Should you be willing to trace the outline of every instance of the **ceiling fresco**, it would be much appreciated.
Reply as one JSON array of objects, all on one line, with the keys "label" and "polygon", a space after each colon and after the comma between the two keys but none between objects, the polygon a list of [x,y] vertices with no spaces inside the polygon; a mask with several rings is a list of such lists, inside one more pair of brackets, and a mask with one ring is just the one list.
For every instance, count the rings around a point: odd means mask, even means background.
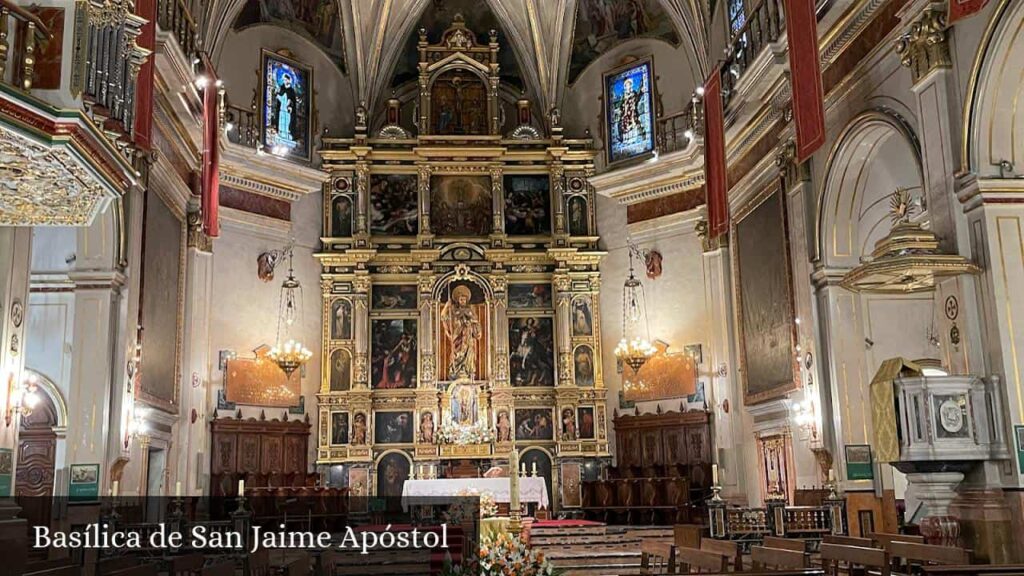
[{"label": "ceiling fresco", "polygon": [[626,41],[637,38],[653,38],[667,42],[676,47],[680,45],[680,37],[671,19],[658,0],[578,0],[568,81],[573,84],[587,66],[607,51]]},{"label": "ceiling fresco", "polygon": [[299,34],[312,42],[333,60],[342,72],[346,74],[346,64],[341,19],[336,0],[249,0],[244,4],[233,25],[233,29],[237,31],[258,24],[270,24],[282,27]]}]

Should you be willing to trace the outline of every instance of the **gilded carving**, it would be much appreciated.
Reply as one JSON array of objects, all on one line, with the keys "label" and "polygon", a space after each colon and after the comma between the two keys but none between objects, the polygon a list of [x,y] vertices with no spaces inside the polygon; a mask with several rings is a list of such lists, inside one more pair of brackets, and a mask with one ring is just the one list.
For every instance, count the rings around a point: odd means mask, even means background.
[{"label": "gilded carving", "polygon": [[902,64],[910,69],[915,84],[932,71],[941,68],[948,68],[952,66],[948,38],[948,26],[946,20],[946,11],[942,9],[928,8],[910,25],[909,30],[896,41],[896,51],[900,55]]}]

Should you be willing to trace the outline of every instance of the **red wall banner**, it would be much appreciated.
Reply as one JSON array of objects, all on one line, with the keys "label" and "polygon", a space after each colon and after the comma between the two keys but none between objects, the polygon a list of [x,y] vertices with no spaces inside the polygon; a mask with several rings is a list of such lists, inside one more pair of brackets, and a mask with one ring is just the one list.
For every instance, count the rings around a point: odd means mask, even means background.
[{"label": "red wall banner", "polygon": [[704,86],[704,105],[705,185],[710,238],[715,238],[727,232],[729,225],[729,219],[727,193],[728,192],[724,125],[724,114],[721,93],[721,81],[720,70],[716,67]]},{"label": "red wall banner", "polygon": [[823,91],[816,25],[815,0],[785,0],[786,19],[792,87],[793,112],[796,125],[797,139],[797,163],[802,162],[825,143],[825,119],[823,101]]},{"label": "red wall banner", "polygon": [[[137,80],[135,99],[134,141],[139,148],[146,149],[151,149],[153,99],[154,87],[154,62],[155,54],[151,54],[140,69]],[[157,12],[156,0],[136,0],[136,14],[148,21],[142,28],[141,33],[137,40],[138,45],[151,51],[155,51],[155,36]]]},{"label": "red wall banner", "polygon": [[968,17],[982,10],[987,4],[989,0],[949,0],[949,9],[947,23],[952,24],[958,20]]}]

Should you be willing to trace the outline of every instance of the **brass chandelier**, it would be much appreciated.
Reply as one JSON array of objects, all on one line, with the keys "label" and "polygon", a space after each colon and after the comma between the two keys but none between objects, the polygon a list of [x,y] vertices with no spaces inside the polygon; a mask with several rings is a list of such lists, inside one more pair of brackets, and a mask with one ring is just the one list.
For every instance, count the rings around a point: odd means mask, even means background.
[{"label": "brass chandelier", "polygon": [[885,293],[901,293],[906,294],[932,290],[939,279],[964,274],[979,274],[982,270],[967,259],[957,254],[945,254],[938,251],[939,241],[934,232],[926,229],[919,223],[910,221],[915,209],[915,203],[911,200],[907,189],[899,188],[892,195],[890,202],[892,227],[888,235],[877,242],[870,258],[865,258],[862,263],[845,274],[840,283],[843,287],[856,292]]},{"label": "brass chandelier", "polygon": [[302,316],[302,289],[301,285],[294,275],[293,264],[293,249],[290,245],[285,252],[289,265],[288,274],[281,287],[276,345],[269,351],[268,355],[285,373],[289,377],[312,357],[312,352],[293,336],[296,323]]},{"label": "brass chandelier", "polygon": [[[639,248],[632,243],[628,243],[629,261],[629,275],[624,284],[622,299],[622,338],[614,350],[615,356],[621,363],[630,367],[635,375],[646,362],[657,352],[650,340],[644,289],[640,280],[636,278],[634,271],[634,255],[640,252]],[[639,381],[630,385],[637,386],[642,385]]]}]

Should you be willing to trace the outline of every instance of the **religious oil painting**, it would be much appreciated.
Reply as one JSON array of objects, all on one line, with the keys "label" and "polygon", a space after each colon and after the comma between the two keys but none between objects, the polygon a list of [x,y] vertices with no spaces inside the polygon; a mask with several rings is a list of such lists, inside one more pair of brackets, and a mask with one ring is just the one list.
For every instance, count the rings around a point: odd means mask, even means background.
[{"label": "religious oil painting", "polygon": [[479,135],[488,133],[488,87],[481,78],[476,75],[460,69],[454,69],[439,75],[433,83],[431,93],[431,109],[433,133],[437,135]]},{"label": "religious oil painting", "polygon": [[616,46],[635,38],[653,38],[675,46],[679,45],[681,40],[669,15],[663,8],[659,0],[580,0],[577,5],[569,74],[569,82],[574,83],[587,66]]},{"label": "religious oil painting", "polygon": [[352,305],[351,301],[345,298],[340,298],[335,300],[331,303],[329,323],[330,321],[330,334],[332,340],[351,340],[353,336],[353,324]]},{"label": "religious oil painting", "polygon": [[595,383],[595,363],[593,349],[588,345],[582,345],[577,347],[573,355],[574,371],[574,381],[576,386],[583,387],[592,387]]},{"label": "religious oil painting", "polygon": [[798,377],[795,367],[795,331],[787,241],[786,237],[784,195],[777,189],[768,198],[748,212],[738,214],[734,234],[736,248],[735,275],[738,292],[736,299],[739,306],[741,375],[743,379],[745,402],[751,404],[782,396],[798,387]]},{"label": "religious oil painting", "polygon": [[550,179],[548,175],[505,175],[504,180],[506,234],[511,235],[541,235],[550,234],[551,230],[550,199]]},{"label": "religious oil painting", "polygon": [[509,319],[509,336],[510,358],[509,364],[510,380],[514,386],[554,386],[554,354],[553,322],[551,317],[534,317],[517,317]]},{"label": "religious oil painting", "polygon": [[561,433],[560,438],[564,441],[573,441],[578,439],[578,426],[576,420],[576,411],[571,407],[567,407],[561,410]]},{"label": "religious oil painting", "polygon": [[418,232],[418,178],[416,174],[372,174],[370,178],[370,230],[372,234],[394,236],[415,236]]},{"label": "religious oil painting", "polygon": [[595,416],[593,407],[581,407],[577,408],[577,423],[579,431],[579,440],[595,439]]},{"label": "religious oil painting", "polygon": [[590,236],[589,221],[589,216],[586,198],[580,194],[569,198],[567,202],[567,213],[568,229],[570,236]]},{"label": "religious oil painting", "polygon": [[372,323],[371,338],[371,388],[376,389],[403,389],[414,388],[417,371],[417,321],[413,319],[374,319]]},{"label": "religious oil painting", "polygon": [[492,231],[492,194],[490,177],[469,175],[436,175],[431,178],[431,231],[438,236],[488,236]]},{"label": "religious oil painting", "polygon": [[262,110],[261,143],[265,151],[283,157],[295,160],[309,161],[311,157],[312,105],[312,69],[294,60],[266,50],[262,50]]},{"label": "religious oil painting", "polygon": [[355,213],[353,206],[353,196],[346,194],[342,194],[333,196],[331,203],[331,237],[341,238],[352,237],[354,228],[353,224]]},{"label": "religious oil painting", "polygon": [[331,420],[331,445],[343,445],[349,443],[348,412],[333,412],[330,414]]},{"label": "religious oil painting", "polygon": [[377,496],[395,501],[389,502],[388,507],[397,506],[397,501],[401,496],[404,483],[410,476],[411,464],[407,456],[399,452],[391,452],[383,456],[380,460],[377,467]]},{"label": "religious oil painting", "polygon": [[413,413],[409,411],[376,411],[374,415],[375,420],[374,433],[375,444],[391,444],[412,443],[414,427],[413,422]]},{"label": "religious oil painting", "polygon": [[592,336],[594,332],[593,325],[593,315],[591,309],[592,299],[588,296],[584,295],[574,299],[572,305],[572,318],[571,323],[573,336]]},{"label": "religious oil painting", "polygon": [[550,284],[510,284],[508,287],[508,307],[512,309],[550,309],[552,306],[552,289]]},{"label": "religious oil painting", "polygon": [[470,382],[455,382],[449,390],[450,402],[450,419],[453,423],[466,426],[476,425],[480,421],[483,396],[482,385]]},{"label": "religious oil painting", "polygon": [[515,441],[553,441],[554,427],[551,408],[516,408],[515,413]]},{"label": "religious oil painting", "polygon": [[441,290],[439,319],[441,324],[440,353],[441,362],[440,375],[442,380],[480,380],[486,377],[487,343],[486,337],[488,314],[487,300],[482,288],[474,282],[462,280],[451,282]]},{"label": "religious oil painting", "polygon": [[233,25],[233,30],[240,31],[251,26],[267,24],[287,29],[309,41],[326,54],[342,73],[346,73],[344,46],[345,36],[342,32],[342,19],[336,0],[260,0],[242,3],[242,7]]},{"label": "religious oil painting", "polygon": [[331,392],[339,392],[351,390],[351,357],[348,351],[343,349],[336,349],[331,353],[330,360],[330,365],[329,387]]},{"label": "religious oil painting", "polygon": [[652,63],[648,58],[618,68],[604,75],[604,89],[607,161],[609,165],[650,155],[655,150],[654,117],[654,91]]},{"label": "religious oil painting", "polygon": [[374,311],[402,310],[407,311],[417,309],[417,299],[418,293],[416,285],[398,285],[381,284],[377,285],[373,285],[371,291],[371,306]]}]

